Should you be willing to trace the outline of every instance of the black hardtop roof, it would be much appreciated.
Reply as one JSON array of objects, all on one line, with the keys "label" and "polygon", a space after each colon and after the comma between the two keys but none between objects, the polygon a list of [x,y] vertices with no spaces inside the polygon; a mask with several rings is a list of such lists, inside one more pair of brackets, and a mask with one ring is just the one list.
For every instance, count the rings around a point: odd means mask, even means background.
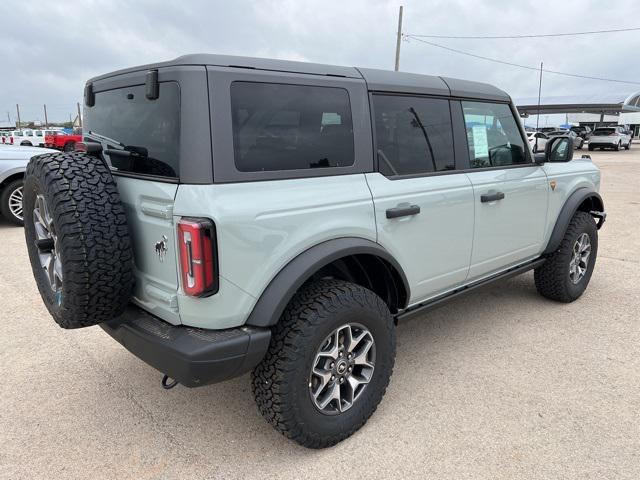
[{"label": "black hardtop roof", "polygon": [[507,93],[489,84],[452,78],[385,70],[329,65],[295,61],[260,58],[211,54],[189,54],[167,61],[137,66],[112,72],[89,79],[88,84],[107,78],[129,73],[174,66],[190,66],[197,65],[255,69],[260,70],[365,79],[369,90],[376,91],[425,94],[507,101],[511,100]]}]

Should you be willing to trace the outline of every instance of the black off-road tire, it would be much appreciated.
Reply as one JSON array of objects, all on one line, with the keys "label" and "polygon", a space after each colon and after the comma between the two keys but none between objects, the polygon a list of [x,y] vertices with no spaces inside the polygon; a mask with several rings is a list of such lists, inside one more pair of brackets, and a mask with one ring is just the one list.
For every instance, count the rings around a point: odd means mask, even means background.
[{"label": "black off-road tire", "polygon": [[594,149],[594,147],[590,145],[589,144],[588,149],[589,151],[593,151]]},{"label": "black off-road tire", "polygon": [[11,209],[9,204],[11,195],[19,189],[23,187],[23,179],[19,179],[11,182],[5,186],[1,193],[0,198],[0,212],[6,220],[16,225],[23,226],[23,220],[14,214]]},{"label": "black off-road tire", "polygon": [[[295,296],[287,307],[279,322],[273,329],[271,342],[265,358],[254,370],[252,376],[252,389],[260,412],[273,427],[291,440],[310,448],[323,448],[331,446],[350,436],[360,428],[374,412],[385,393],[394,366],[396,337],[394,322],[387,306],[375,293],[361,286],[339,280],[322,280],[305,285]],[[330,333],[340,326],[354,321],[368,328],[375,340],[376,356],[373,376],[366,388],[350,409],[336,415],[326,415],[315,407],[309,391],[310,374],[315,355],[322,343]]]},{"label": "black off-road tire", "polygon": [[[130,299],[133,282],[133,254],[123,205],[121,204],[116,184],[107,165],[101,160],[85,154],[61,152],[36,156],[31,159],[27,167],[24,188],[24,213],[26,242],[33,272],[38,288],[46,306],[55,321],[63,328],[79,328],[93,325],[112,319],[122,313]],[[57,248],[60,254],[63,281],[60,292],[54,291],[40,262],[34,223],[34,206],[38,194],[43,195],[47,203],[57,238]]]},{"label": "black off-road tire", "polygon": [[[573,302],[583,294],[589,282],[595,266],[598,246],[598,239],[596,223],[592,216],[585,212],[577,211],[570,223],[558,249],[534,272],[535,285],[540,294],[550,299],[565,303]],[[586,273],[576,285],[571,281],[569,272],[574,243],[584,233],[588,233],[591,244],[591,250]]]}]

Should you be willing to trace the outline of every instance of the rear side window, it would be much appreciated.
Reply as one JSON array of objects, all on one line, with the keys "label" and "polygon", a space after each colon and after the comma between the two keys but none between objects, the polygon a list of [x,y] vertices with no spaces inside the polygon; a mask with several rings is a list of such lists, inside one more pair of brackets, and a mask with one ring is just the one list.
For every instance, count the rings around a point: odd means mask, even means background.
[{"label": "rear side window", "polygon": [[84,131],[85,140],[102,144],[104,157],[108,159],[115,170],[126,172],[167,177],[179,177],[180,100],[179,85],[175,82],[161,82],[159,86],[159,97],[153,101],[146,98],[144,85],[123,88],[95,93],[95,106],[85,108]]},{"label": "rear side window", "polygon": [[450,170],[455,168],[450,108],[448,100],[405,96],[373,95],[373,107],[375,115],[376,143],[379,171],[386,176],[408,175]]},{"label": "rear side window", "polygon": [[530,163],[525,154],[524,143],[518,125],[509,105],[492,103],[463,101],[462,104],[467,135],[471,168],[481,168]]},{"label": "rear side window", "polygon": [[249,82],[232,82],[231,90],[232,121],[235,165],[239,171],[246,172],[298,170],[306,169],[350,166],[354,164],[354,140],[351,110],[348,92],[343,88]]}]

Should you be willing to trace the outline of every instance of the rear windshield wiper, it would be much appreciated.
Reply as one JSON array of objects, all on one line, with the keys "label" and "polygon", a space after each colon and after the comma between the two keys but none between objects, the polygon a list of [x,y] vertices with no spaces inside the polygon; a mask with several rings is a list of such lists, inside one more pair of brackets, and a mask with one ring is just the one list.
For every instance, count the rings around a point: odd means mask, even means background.
[{"label": "rear windshield wiper", "polygon": [[120,147],[120,149],[124,149],[126,145],[119,141],[98,133],[92,131],[84,132],[84,136],[88,137],[88,138],[96,140],[100,143],[106,142],[115,144],[115,145]]},{"label": "rear windshield wiper", "polygon": [[123,157],[137,156],[135,157],[148,157],[148,151],[146,148],[132,145],[126,145],[119,141],[93,131],[89,131],[83,134],[89,138],[97,141],[102,145],[104,154]]}]

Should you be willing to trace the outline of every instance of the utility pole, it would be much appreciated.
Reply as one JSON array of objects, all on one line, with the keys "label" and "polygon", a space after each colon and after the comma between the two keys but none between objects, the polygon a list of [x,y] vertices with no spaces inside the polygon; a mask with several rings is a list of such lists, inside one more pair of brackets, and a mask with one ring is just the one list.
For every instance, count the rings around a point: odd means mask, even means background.
[{"label": "utility pole", "polygon": [[403,6],[400,6],[399,9],[398,25],[397,36],[396,48],[395,59],[395,71],[399,71],[400,57],[400,52],[402,36],[402,26],[403,10]]},{"label": "utility pole", "polygon": [[77,102],[77,111],[78,115],[79,127],[82,128],[82,122],[81,109],[80,104],[81,103]]},{"label": "utility pole", "polygon": [[[543,71],[543,63],[542,61],[540,66],[539,85],[538,98],[537,109],[536,130],[538,133],[539,121],[540,112],[541,92],[542,77]],[[538,140],[537,133],[536,134],[536,143],[535,141],[536,151],[537,151]]]},{"label": "utility pole", "polygon": [[46,104],[43,105],[44,109],[45,127],[46,128],[48,128],[48,124],[47,109]]},{"label": "utility pole", "polygon": [[19,104],[16,104],[17,114],[17,123],[16,127],[19,131],[21,128],[21,124],[20,113]]}]

